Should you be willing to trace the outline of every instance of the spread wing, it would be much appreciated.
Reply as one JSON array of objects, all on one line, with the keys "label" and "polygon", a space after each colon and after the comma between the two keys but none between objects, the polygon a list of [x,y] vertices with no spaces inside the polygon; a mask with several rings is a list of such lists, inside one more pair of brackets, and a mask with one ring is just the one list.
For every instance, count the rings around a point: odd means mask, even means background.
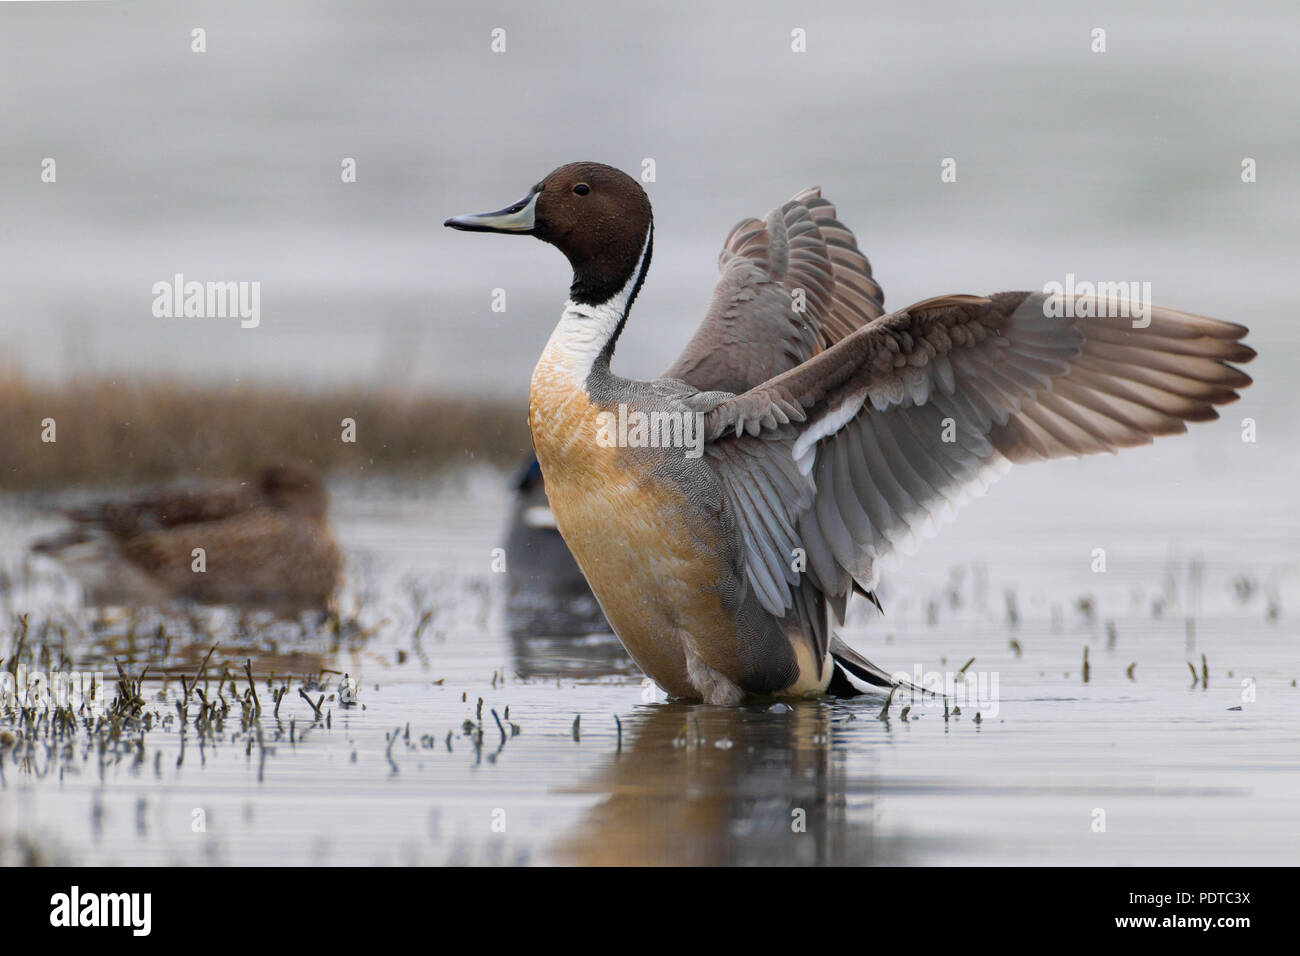
[{"label": "spread wing", "polygon": [[796,548],[806,557],[807,573],[840,618],[852,588],[874,588],[880,557],[911,545],[1012,464],[1115,450],[1186,430],[1186,422],[1217,419],[1215,406],[1234,401],[1251,379],[1229,362],[1248,362],[1256,353],[1240,341],[1248,330],[1237,325],[1152,305],[1146,327],[1134,327],[1134,319],[1093,317],[1112,302],[1011,291],[986,297],[948,295],[877,319],[807,361],[742,394],[709,401],[705,412],[706,450],[733,503],[745,540],[747,577],[768,612],[783,615],[799,582]]},{"label": "spread wing", "polygon": [[753,218],[742,220],[729,234],[719,258],[720,275],[708,313],[686,349],[663,377],[681,380],[702,391],[743,392],[789,370],[883,314],[883,293],[873,278],[870,263],[859,250],[853,233],[836,219],[835,207],[813,187],[800,192],[761,221]]}]

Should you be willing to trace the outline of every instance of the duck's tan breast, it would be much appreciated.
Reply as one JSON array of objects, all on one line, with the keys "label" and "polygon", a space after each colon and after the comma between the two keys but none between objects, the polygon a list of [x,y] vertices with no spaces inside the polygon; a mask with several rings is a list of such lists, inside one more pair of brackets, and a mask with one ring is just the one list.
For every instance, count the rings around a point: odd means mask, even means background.
[{"label": "duck's tan breast", "polygon": [[599,407],[593,404],[581,387],[573,385],[562,363],[555,363],[548,348],[534,374],[530,398],[530,419],[536,453],[542,468],[547,495],[559,529],[618,636],[637,663],[671,695],[697,698],[700,692],[688,679],[686,641],[733,645],[736,623],[724,610],[717,592],[720,529],[693,527],[682,488],[651,473],[641,460],[616,447],[602,447],[597,440]]}]

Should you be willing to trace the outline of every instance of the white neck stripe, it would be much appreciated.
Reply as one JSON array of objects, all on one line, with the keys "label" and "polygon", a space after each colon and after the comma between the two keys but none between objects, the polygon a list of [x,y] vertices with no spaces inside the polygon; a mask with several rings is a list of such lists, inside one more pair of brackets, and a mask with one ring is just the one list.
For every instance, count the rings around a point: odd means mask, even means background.
[{"label": "white neck stripe", "polygon": [[648,232],[636,265],[625,285],[607,301],[596,305],[581,304],[570,300],[566,301],[562,315],[551,336],[547,346],[548,352],[564,360],[574,385],[582,387],[599,357],[614,336],[626,314],[633,293],[644,266],[653,227]]}]

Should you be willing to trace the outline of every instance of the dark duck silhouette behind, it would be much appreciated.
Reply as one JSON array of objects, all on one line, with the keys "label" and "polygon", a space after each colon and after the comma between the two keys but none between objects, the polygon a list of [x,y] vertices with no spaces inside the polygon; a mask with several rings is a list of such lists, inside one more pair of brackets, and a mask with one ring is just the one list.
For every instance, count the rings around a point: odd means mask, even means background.
[{"label": "dark duck silhouette behind", "polygon": [[506,542],[508,590],[508,615],[518,613],[518,621],[511,620],[512,630],[549,636],[580,636],[608,628],[586,580],[559,532],[547,497],[540,464],[532,457],[516,472],[511,481],[513,497]]}]

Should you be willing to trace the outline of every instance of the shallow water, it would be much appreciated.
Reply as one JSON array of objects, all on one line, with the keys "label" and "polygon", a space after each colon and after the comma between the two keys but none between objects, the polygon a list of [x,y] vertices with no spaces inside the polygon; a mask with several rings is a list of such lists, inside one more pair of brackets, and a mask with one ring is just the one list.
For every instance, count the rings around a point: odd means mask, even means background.
[{"label": "shallow water", "polygon": [[[500,475],[472,471],[433,484],[379,483],[335,487],[336,526],[350,556],[345,610],[359,609],[359,631],[338,638],[275,624],[276,640],[236,640],[234,617],[217,613],[206,624],[222,639],[218,659],[253,657],[258,675],[342,671],[361,677],[360,707],[326,703],[330,726],[316,723],[293,686],[276,719],[263,712],[260,742],[232,716],[215,741],[173,720],[103,754],[80,743],[67,760],[6,754],[0,795],[0,855],[92,863],[892,863],[1294,863],[1300,844],[1293,811],[1300,794],[1300,704],[1293,510],[1186,518],[1198,494],[1190,484],[1179,502],[1135,490],[1196,457],[1192,446],[1014,473],[886,578],[884,620],[858,605],[844,633],[851,642],[894,671],[955,672],[966,663],[985,678],[982,700],[959,699],[960,716],[924,700],[895,700],[883,721],[881,699],[726,709],[663,702],[605,636],[512,642],[502,611],[503,582],[489,570],[508,503]],[[20,544],[50,526],[43,501],[5,501],[0,560],[13,578],[3,598],[6,633],[16,612],[42,616],[76,596],[43,560],[20,569]],[[127,667],[194,673],[206,647],[175,642],[164,657],[142,636]],[[80,664],[129,651],[122,641],[81,646],[69,638],[67,654]],[[151,710],[174,715],[175,676],[145,684]],[[1193,685],[1186,662],[1208,661],[1208,686]],[[1094,546],[1108,547],[1108,572],[1089,571]],[[1019,621],[1008,623],[1008,592],[1013,593]],[[1255,701],[1242,702],[1246,678],[1254,680]],[[1080,675],[1084,645],[1089,648],[1089,681]]]}]

